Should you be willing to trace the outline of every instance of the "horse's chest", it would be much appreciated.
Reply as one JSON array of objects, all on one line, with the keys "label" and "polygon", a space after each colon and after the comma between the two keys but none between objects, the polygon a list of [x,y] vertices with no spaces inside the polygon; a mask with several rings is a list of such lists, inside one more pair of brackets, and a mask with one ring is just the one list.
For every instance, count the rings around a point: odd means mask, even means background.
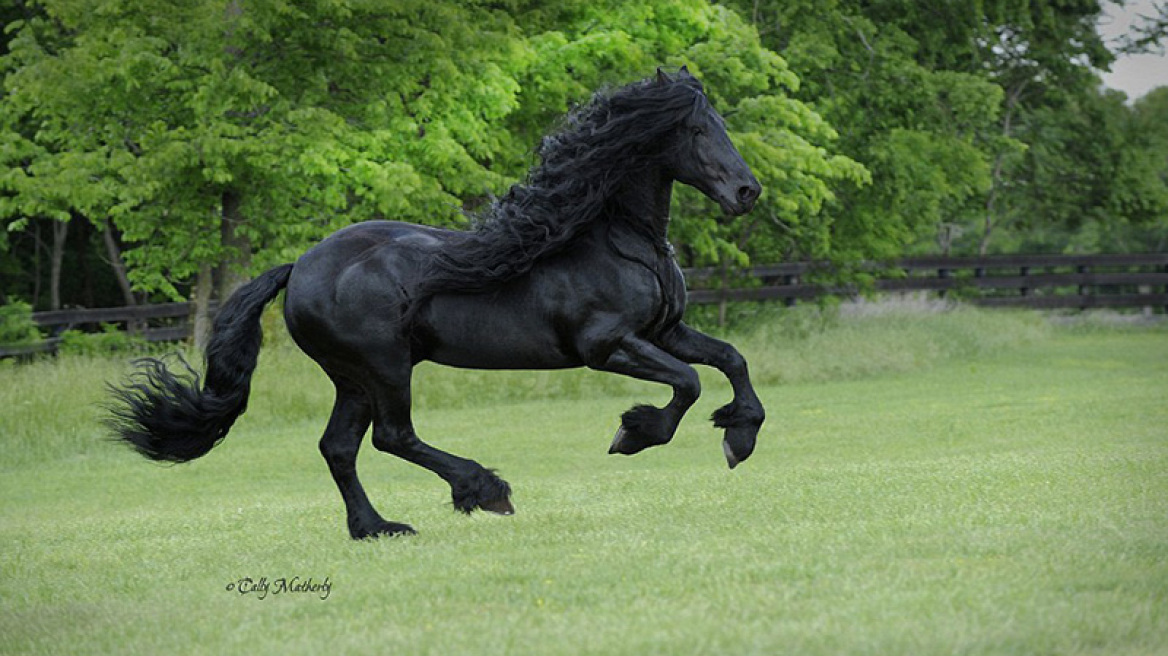
[{"label": "horse's chest", "polygon": [[686,304],[686,291],[684,278],[678,266],[669,253],[663,252],[652,257],[642,257],[635,260],[636,266],[630,267],[630,274],[639,279],[639,287],[645,291],[634,299],[630,299],[630,306],[638,306],[642,322],[639,333],[652,334],[663,331],[680,321],[684,313]]},{"label": "horse's chest", "polygon": [[686,302],[686,291],[684,278],[678,266],[671,257],[661,259],[653,270],[661,295],[654,328],[658,330],[666,328],[680,321],[685,310]]}]

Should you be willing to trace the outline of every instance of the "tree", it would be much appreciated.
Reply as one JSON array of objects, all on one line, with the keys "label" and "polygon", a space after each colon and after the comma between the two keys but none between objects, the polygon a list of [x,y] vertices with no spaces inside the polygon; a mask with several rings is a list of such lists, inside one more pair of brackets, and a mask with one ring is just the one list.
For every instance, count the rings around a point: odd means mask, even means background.
[{"label": "tree", "polygon": [[1020,3],[1007,0],[989,0],[971,5],[964,3],[921,4],[903,0],[887,0],[876,5],[876,18],[895,22],[921,45],[920,60],[929,65],[985,77],[1003,90],[997,134],[986,136],[993,156],[990,185],[986,193],[977,252],[985,253],[996,230],[1022,218],[1018,193],[1026,193],[1027,187],[1014,183],[1017,177],[1027,177],[1020,143],[1033,148],[1037,134],[1027,131],[1034,113],[1069,103],[1073,104],[1095,94],[1099,83],[1095,71],[1108,66],[1114,57],[1097,33],[1096,24],[1102,9],[1100,0],[1045,0]]},{"label": "tree", "polygon": [[935,230],[942,236],[940,248],[971,248],[984,253],[1001,230],[1030,220],[1033,166],[1037,160],[1028,151],[1046,149],[1039,123],[1066,109],[1096,104],[1099,71],[1114,58],[1094,29],[1102,7],[1099,0],[1038,0],[1021,3],[1008,0],[926,3],[909,0],[830,0],[826,2],[756,0],[729,2],[756,23],[766,45],[784,56],[803,83],[798,96],[819,111],[840,132],[839,150],[868,167],[874,177],[872,186],[846,191],[832,207],[833,251],[846,259],[890,256],[931,241]]},{"label": "tree", "polygon": [[[839,132],[838,150],[871,170],[872,185],[843,187],[821,220],[831,228],[818,249],[802,256],[821,257],[828,255],[840,261],[893,258],[911,244],[933,236],[941,226],[963,223],[975,209],[975,202],[989,187],[992,154],[986,136],[998,117],[1001,91],[983,76],[931,66],[917,37],[883,14],[889,10],[884,4],[837,0],[826,2],[752,1],[731,3],[753,20],[768,47],[782,54],[802,82],[796,97],[810,104]],[[928,25],[940,30],[948,26],[934,19]]]},{"label": "tree", "polygon": [[1141,250],[1164,251],[1168,246],[1168,87],[1159,87],[1137,100],[1132,109],[1132,118],[1127,131],[1132,183],[1121,202],[1135,204],[1134,211],[1128,212],[1136,225],[1146,231],[1140,242]]},{"label": "tree", "polygon": [[457,221],[460,192],[484,193],[497,179],[477,158],[486,158],[507,136],[491,122],[512,107],[515,89],[506,71],[522,61],[522,52],[511,45],[509,20],[503,12],[449,3],[395,3],[387,9],[360,3],[271,3],[254,7],[235,2],[78,3],[63,0],[44,2],[44,15],[19,24],[8,55],[6,116],[9,216],[51,211],[64,220],[70,210],[110,217],[133,247],[125,253],[136,286],[180,297],[176,283],[198,276],[198,289],[209,289],[213,268],[221,297],[249,270],[253,251],[263,265],[348,222],[383,215],[440,223]]}]

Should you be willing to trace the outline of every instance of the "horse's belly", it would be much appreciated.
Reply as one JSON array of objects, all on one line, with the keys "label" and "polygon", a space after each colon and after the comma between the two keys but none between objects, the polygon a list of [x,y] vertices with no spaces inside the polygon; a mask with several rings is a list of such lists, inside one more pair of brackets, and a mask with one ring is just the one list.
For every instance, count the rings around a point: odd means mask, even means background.
[{"label": "horse's belly", "polygon": [[526,349],[521,345],[512,345],[493,343],[468,348],[463,345],[445,345],[430,352],[425,359],[444,365],[461,368],[495,370],[510,370],[564,369],[578,367],[584,365],[579,359],[570,357],[564,354],[556,354],[545,351],[537,352]]},{"label": "horse's belly", "polygon": [[477,296],[448,296],[435,298],[427,314],[426,326],[420,336],[421,358],[449,366],[480,369],[556,369],[582,366],[583,362],[561,338],[563,332],[556,329],[553,321],[536,313],[520,311],[499,299]]}]

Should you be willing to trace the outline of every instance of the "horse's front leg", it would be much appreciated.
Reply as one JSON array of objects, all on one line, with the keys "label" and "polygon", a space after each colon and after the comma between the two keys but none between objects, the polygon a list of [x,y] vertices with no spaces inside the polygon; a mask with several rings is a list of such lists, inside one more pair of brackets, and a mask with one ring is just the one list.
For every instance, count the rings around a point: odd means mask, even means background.
[{"label": "horse's front leg", "polygon": [[670,354],[649,342],[634,336],[625,336],[614,350],[607,352],[603,358],[590,361],[589,366],[594,369],[621,374],[644,380],[666,384],[673,388],[673,398],[663,409],[648,405],[636,405],[622,415],[621,424],[608,452],[632,455],[648,447],[664,444],[671,440],[683,416],[700,395],[700,382],[696,371]]},{"label": "horse's front leg", "polygon": [[664,350],[686,362],[712,366],[724,374],[732,385],[734,397],[731,403],[713,412],[712,419],[717,427],[725,429],[723,447],[729,466],[733,468],[750,456],[754,449],[758,432],[765,418],[765,412],[751,383],[745,359],[732,345],[696,331],[682,322],[661,336],[660,345]]}]

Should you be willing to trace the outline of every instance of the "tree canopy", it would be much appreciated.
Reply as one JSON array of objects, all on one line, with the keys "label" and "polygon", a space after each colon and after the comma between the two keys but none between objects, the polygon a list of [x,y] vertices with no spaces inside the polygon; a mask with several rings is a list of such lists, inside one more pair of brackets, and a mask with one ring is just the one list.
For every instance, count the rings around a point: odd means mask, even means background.
[{"label": "tree canopy", "polygon": [[[686,264],[767,262],[813,258],[853,261],[917,252],[972,252],[1021,247],[1049,250],[1084,248],[1147,250],[1168,236],[1168,104],[1160,90],[1133,104],[1100,86],[1097,74],[1113,57],[1095,31],[1099,0],[942,2],[831,0],[470,1],[400,0],[20,0],[0,11],[6,29],[0,40],[0,222],[0,298],[21,297],[43,307],[67,302],[111,305],[116,280],[124,300],[221,296],[262,267],[293,259],[316,240],[353,221],[385,218],[454,227],[525,174],[539,140],[569,108],[599,90],[685,64],[704,84],[766,190],[754,213],[726,224],[697,192],[677,193],[671,236]],[[109,271],[71,283],[69,253],[110,264]],[[1144,49],[1164,36],[1153,19],[1140,36]]]}]

